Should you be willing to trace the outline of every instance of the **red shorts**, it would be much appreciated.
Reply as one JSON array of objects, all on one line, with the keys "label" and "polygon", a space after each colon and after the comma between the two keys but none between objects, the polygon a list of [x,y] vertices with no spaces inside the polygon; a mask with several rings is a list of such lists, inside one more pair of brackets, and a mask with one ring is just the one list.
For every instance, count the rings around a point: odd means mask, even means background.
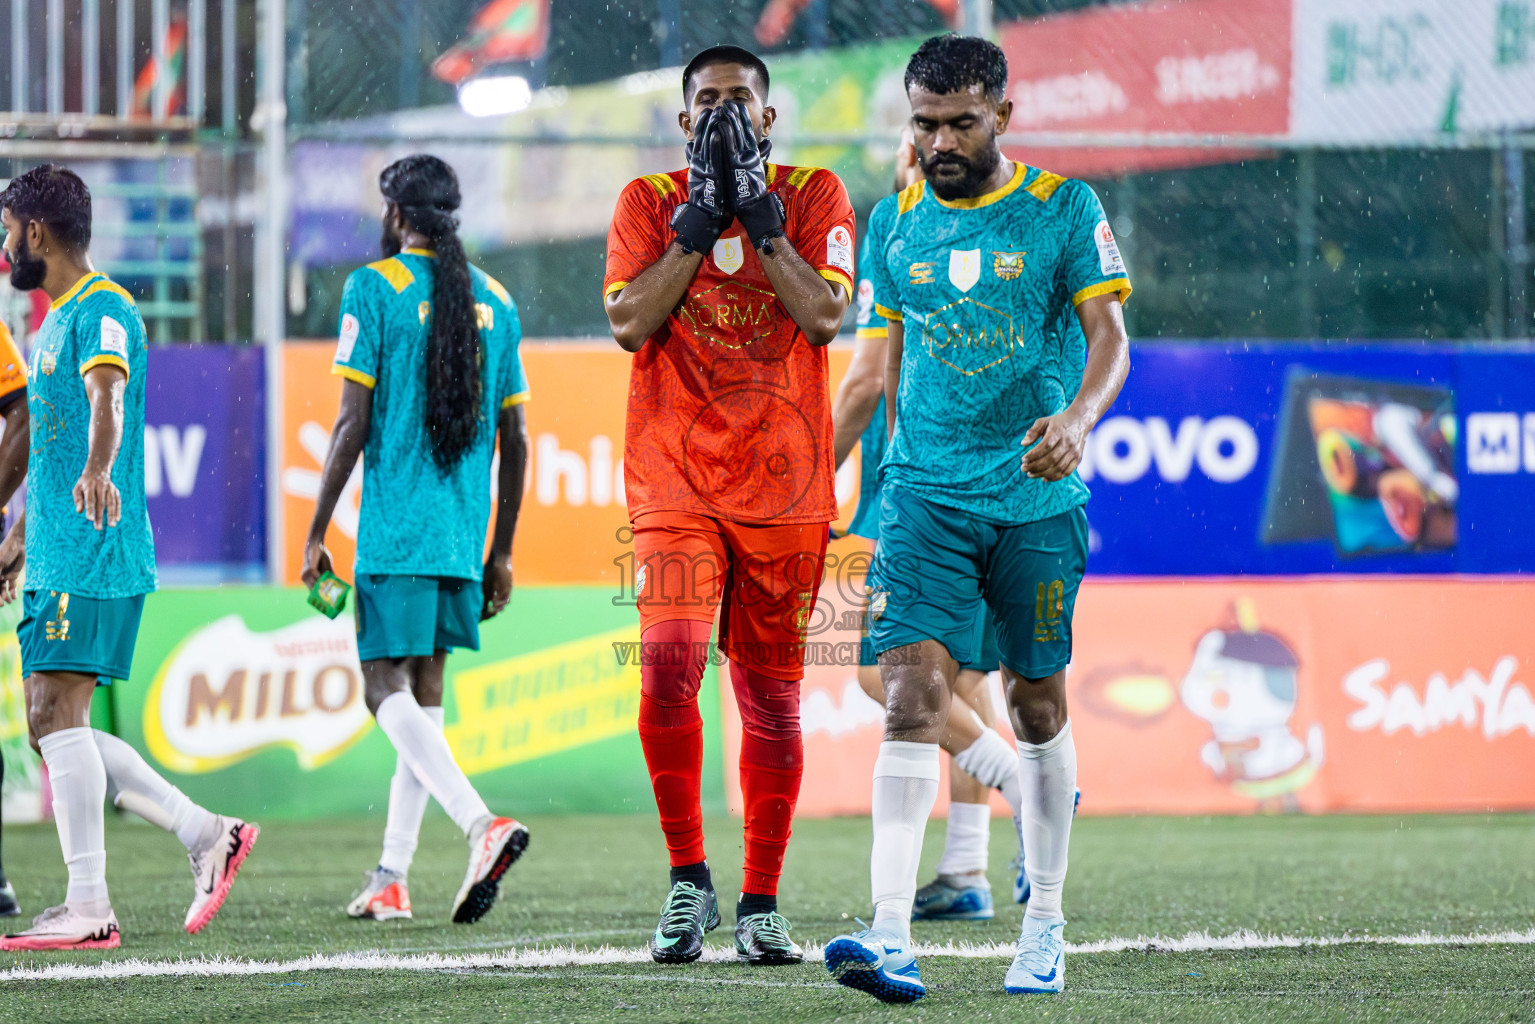
[{"label": "red shorts", "polygon": [[682,511],[660,511],[642,515],[633,525],[637,567],[636,589],[642,632],[653,624],[676,619],[712,621],[722,602],[718,641],[727,658],[777,679],[798,680],[803,676],[805,634],[817,599],[828,539],[828,524],[747,525]]}]

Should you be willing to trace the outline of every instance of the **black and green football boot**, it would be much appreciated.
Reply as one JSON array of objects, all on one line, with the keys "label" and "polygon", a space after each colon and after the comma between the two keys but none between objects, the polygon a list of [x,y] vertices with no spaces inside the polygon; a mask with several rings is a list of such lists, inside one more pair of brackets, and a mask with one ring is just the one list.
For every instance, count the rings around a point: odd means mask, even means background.
[{"label": "black and green football boot", "polygon": [[721,920],[714,891],[679,880],[673,885],[663,906],[658,924],[648,945],[654,961],[665,964],[690,963],[702,955],[704,934],[718,926]]},{"label": "black and green football boot", "polygon": [[735,931],[735,941],[738,958],[755,965],[784,965],[803,963],[803,953],[800,947],[789,938],[790,923],[776,911],[740,916]]}]

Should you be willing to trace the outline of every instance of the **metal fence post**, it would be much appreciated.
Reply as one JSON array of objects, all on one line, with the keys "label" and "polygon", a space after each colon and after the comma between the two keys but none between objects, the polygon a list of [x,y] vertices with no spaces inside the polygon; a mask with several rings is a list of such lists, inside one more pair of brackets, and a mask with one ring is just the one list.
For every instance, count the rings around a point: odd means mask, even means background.
[{"label": "metal fence post", "polygon": [[282,582],[284,547],[281,486],[282,406],[282,352],[285,330],[284,294],[287,203],[287,166],[285,74],[287,63],[286,0],[262,0],[259,6],[259,94],[261,143],[260,170],[261,219],[256,267],[255,322],[257,340],[263,345],[266,392],[266,533],[269,582]]}]

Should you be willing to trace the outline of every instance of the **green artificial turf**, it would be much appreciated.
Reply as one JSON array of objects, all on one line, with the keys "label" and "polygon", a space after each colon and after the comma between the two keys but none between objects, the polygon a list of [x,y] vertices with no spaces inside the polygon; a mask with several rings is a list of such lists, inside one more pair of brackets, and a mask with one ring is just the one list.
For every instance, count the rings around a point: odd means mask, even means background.
[{"label": "green artificial turf", "polygon": [[[1535,945],[1353,945],[1177,954],[1148,949],[1069,956],[1065,996],[1009,997],[1000,992],[1006,959],[924,958],[928,997],[914,1006],[889,1007],[830,983],[822,965],[753,969],[727,962],[663,968],[649,963],[608,963],[582,967],[313,971],[237,976],[0,982],[0,1021],[598,1021],[1040,1020],[1089,1021],[1535,1020]],[[511,872],[497,907],[476,926],[451,926],[446,915],[464,863],[463,842],[435,810],[427,823],[410,881],[416,920],[381,924],[349,920],[341,910],[378,854],[382,825],[378,820],[268,825],[221,915],[198,937],[180,931],[191,883],[178,843],[148,826],[112,818],[108,830],[109,881],[124,940],[120,951],[62,956],[0,954],[0,966],[217,957],[275,960],[349,952],[473,954],[539,947],[640,947],[653,925],[666,885],[665,852],[655,820],[639,816],[533,817],[531,850]],[[1075,828],[1066,901],[1068,942],[1251,932],[1309,937],[1484,934],[1535,929],[1535,816],[1080,819]],[[822,943],[868,915],[868,820],[798,821],[780,901],[799,941]],[[52,827],[7,827],[4,862],[28,915],[62,898],[65,876]],[[992,923],[915,924],[918,942],[1009,943],[1021,913],[1009,900],[1010,823],[995,821],[991,856],[998,915]],[[707,825],[718,892],[732,895],[739,883],[740,822],[710,818]],[[934,822],[925,847],[923,881],[940,852],[943,825]],[[710,942],[729,943],[733,914],[726,898],[725,923]]]}]

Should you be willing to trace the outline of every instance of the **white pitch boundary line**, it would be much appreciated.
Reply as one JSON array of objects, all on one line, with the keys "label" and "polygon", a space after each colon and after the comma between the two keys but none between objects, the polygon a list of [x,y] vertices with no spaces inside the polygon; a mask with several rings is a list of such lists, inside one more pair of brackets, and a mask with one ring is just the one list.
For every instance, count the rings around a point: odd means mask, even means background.
[{"label": "white pitch boundary line", "polygon": [[[273,975],[321,971],[372,971],[517,970],[650,963],[647,949],[604,946],[592,950],[561,947],[510,949],[496,953],[457,955],[428,954],[406,955],[381,951],[314,955],[290,960],[257,960],[223,957],[148,961],[135,958],[92,964],[62,963],[14,966],[0,971],[0,982],[35,981],[107,980],[140,977],[211,977]],[[1360,945],[1416,947],[1535,944],[1534,929],[1463,935],[1436,935],[1426,931],[1405,935],[1313,937],[1262,934],[1245,930],[1221,937],[1194,931],[1181,938],[1154,937],[1120,938],[1068,945],[1066,951],[1077,955],[1137,951],[1173,953],[1212,952]],[[914,952],[920,957],[950,957],[972,959],[1009,959],[1015,950],[1012,943],[918,944]],[[704,951],[702,963],[738,962],[733,947],[711,946]],[[822,960],[822,946],[809,944],[804,951],[808,961]]]}]

